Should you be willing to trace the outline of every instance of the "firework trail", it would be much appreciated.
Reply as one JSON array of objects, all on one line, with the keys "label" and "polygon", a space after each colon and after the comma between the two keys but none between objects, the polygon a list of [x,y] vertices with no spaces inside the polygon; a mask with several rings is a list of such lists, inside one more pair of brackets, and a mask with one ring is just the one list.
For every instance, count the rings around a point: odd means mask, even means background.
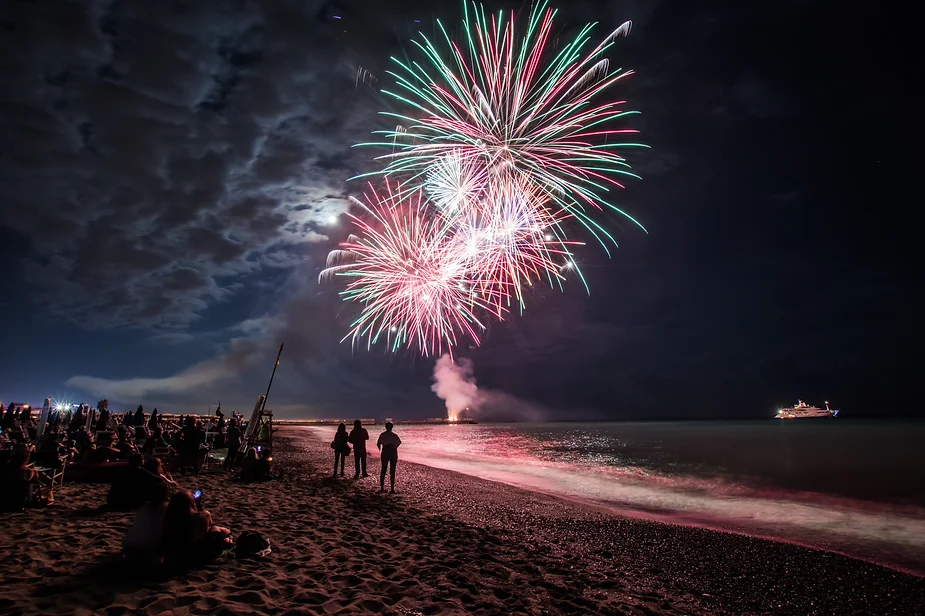
[{"label": "firework trail", "polygon": [[628,34],[631,24],[627,21],[590,50],[592,24],[583,28],[574,40],[557,51],[552,44],[554,11],[544,0],[533,6],[525,27],[519,28],[512,13],[487,16],[480,4],[464,4],[465,12],[461,27],[462,43],[457,45],[440,21],[435,41],[422,34],[413,43],[423,59],[403,61],[393,58],[397,69],[388,72],[395,80],[395,90],[382,90],[413,110],[413,114],[385,113],[398,119],[403,131],[379,131],[386,141],[358,145],[394,146],[392,152],[379,157],[387,164],[380,173],[415,185],[426,180],[449,161],[459,161],[458,168],[479,166],[491,173],[513,173],[531,182],[548,195],[547,205],[565,210],[605,245],[614,238],[592,216],[596,210],[610,209],[640,225],[636,220],[605,198],[613,188],[622,188],[621,177],[636,177],[619,151],[645,145],[624,141],[624,135],[638,132],[628,128],[609,128],[616,122],[636,112],[623,109],[625,102],[606,98],[606,91],[633,71],[612,68],[606,56],[618,36]]}]

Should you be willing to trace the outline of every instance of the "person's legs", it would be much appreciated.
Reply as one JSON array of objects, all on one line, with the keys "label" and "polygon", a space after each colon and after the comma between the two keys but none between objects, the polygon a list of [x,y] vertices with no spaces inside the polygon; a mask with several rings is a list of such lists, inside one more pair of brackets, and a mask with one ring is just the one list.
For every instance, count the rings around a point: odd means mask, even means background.
[{"label": "person's legs", "polygon": [[390,491],[394,493],[396,467],[397,459],[390,459]]},{"label": "person's legs", "polygon": [[367,456],[366,452],[363,452],[362,457],[362,477],[366,477],[368,476],[367,469]]},{"label": "person's legs", "polygon": [[341,455],[339,451],[335,449],[334,467],[332,476],[337,476],[338,459]]},{"label": "person's legs", "polygon": [[384,492],[384,482],[387,470],[388,461],[384,458],[381,458],[380,486],[380,492]]},{"label": "person's legs", "polygon": [[360,474],[360,469],[361,465],[360,458],[360,454],[355,451],[354,454],[355,468],[355,472],[354,479],[359,478]]},{"label": "person's legs", "polygon": [[346,456],[346,453],[342,452],[341,454],[340,465],[340,475],[344,477],[344,468]]}]

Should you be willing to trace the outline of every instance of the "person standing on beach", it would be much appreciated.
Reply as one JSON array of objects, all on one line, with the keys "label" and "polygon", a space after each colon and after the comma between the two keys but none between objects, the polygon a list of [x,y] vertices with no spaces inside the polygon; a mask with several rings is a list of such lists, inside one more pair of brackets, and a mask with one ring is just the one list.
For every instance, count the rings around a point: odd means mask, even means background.
[{"label": "person standing on beach", "polygon": [[234,419],[229,425],[226,442],[228,450],[225,460],[222,467],[227,470],[234,467],[242,441],[242,435]]},{"label": "person standing on beach", "polygon": [[344,470],[345,458],[349,451],[348,436],[345,423],[340,423],[331,445],[335,453],[333,476],[337,477],[338,461],[340,464],[340,476],[344,477]]},{"label": "person standing on beach", "polygon": [[384,492],[384,482],[387,469],[389,469],[390,479],[390,492],[394,493],[396,466],[398,459],[397,450],[401,443],[401,439],[393,431],[393,424],[390,422],[385,422],[385,431],[380,434],[377,443],[377,447],[381,453],[380,492]]},{"label": "person standing on beach", "polygon": [[362,477],[368,477],[367,470],[367,460],[366,443],[369,439],[368,431],[362,427],[362,422],[358,419],[354,421],[354,426],[348,437],[348,442],[354,445],[355,472],[354,479],[358,479],[361,475],[361,463],[362,465]]}]

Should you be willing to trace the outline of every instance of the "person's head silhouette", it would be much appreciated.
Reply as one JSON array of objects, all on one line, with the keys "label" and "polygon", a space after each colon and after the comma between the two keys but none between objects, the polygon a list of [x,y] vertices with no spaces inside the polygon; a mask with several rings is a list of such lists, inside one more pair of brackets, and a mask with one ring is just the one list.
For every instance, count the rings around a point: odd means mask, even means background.
[{"label": "person's head silhouette", "polygon": [[344,423],[340,423],[337,429],[337,432],[346,432],[346,427]]},{"label": "person's head silhouette", "polygon": [[360,420],[358,419],[354,421],[354,429],[360,429],[362,426],[362,424]]},{"label": "person's head silhouette", "polygon": [[393,428],[393,423],[391,422],[387,422],[386,421],[385,426],[386,431],[391,432]]}]

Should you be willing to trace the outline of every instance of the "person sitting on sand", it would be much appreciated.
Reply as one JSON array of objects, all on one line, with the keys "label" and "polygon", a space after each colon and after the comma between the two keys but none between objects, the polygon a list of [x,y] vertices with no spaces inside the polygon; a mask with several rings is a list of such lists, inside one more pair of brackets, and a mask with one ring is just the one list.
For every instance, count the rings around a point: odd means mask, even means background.
[{"label": "person sitting on sand", "polygon": [[338,461],[340,464],[340,476],[344,477],[344,468],[345,458],[349,453],[348,436],[345,423],[340,423],[338,427],[333,441],[331,445],[334,450],[335,455],[334,464],[334,471],[332,476],[337,477]]},{"label": "person sitting on sand", "polygon": [[[167,472],[161,459],[155,457],[144,461],[143,468],[152,475],[162,480],[163,483],[167,485],[170,493],[171,493],[177,489],[177,485],[170,474]],[[153,482],[156,484],[162,482]]]},{"label": "person sitting on sand", "polygon": [[355,472],[354,479],[361,477],[361,465],[362,467],[362,477],[368,477],[367,470],[367,460],[366,443],[369,439],[368,431],[362,427],[362,422],[358,419],[354,421],[354,426],[348,437],[348,442],[354,445]]},{"label": "person sitting on sand", "polygon": [[276,479],[282,479],[282,470],[278,475],[273,473],[272,464],[272,458],[268,449],[263,449],[258,453],[255,448],[251,448],[248,452],[242,469],[241,478],[244,482],[265,481]]},{"label": "person sitting on sand", "polygon": [[397,450],[401,443],[401,439],[393,431],[393,424],[390,422],[385,422],[385,431],[380,434],[377,443],[377,447],[381,452],[380,492],[384,492],[384,483],[386,472],[388,466],[390,477],[390,492],[394,493],[396,466],[398,459]]},{"label": "person sitting on sand", "polygon": [[123,550],[125,558],[137,564],[148,565],[155,564],[161,559],[161,547],[165,518],[169,500],[168,485],[163,482],[157,482],[151,485],[147,499],[136,513],[133,524],[125,538]]},{"label": "person sitting on sand", "polygon": [[115,447],[120,453],[121,459],[128,459],[138,452],[133,440],[132,435],[127,426],[123,425],[118,427],[118,439]]},{"label": "person sitting on sand", "polygon": [[6,468],[2,469],[2,477],[0,481],[0,510],[9,511],[21,511],[23,508],[37,506],[41,503],[38,494],[38,471],[29,466],[30,451],[24,448],[19,451],[14,452]]},{"label": "person sitting on sand", "polygon": [[241,465],[241,481],[249,482],[254,481],[265,481],[272,478],[270,475],[270,464],[264,451],[258,454],[256,447],[250,447],[244,457],[244,461]]},{"label": "person sitting on sand", "polygon": [[141,451],[147,458],[153,456],[158,447],[163,448],[167,446],[167,445],[163,438],[163,431],[160,426],[156,426],[151,433],[146,439],[142,448]]},{"label": "person sitting on sand", "polygon": [[42,439],[33,457],[36,463],[42,466],[60,468],[68,453],[68,448],[61,442],[59,433],[54,430],[50,430]]},{"label": "person sitting on sand", "polygon": [[240,475],[240,480],[247,482],[255,481],[258,473],[258,457],[256,447],[251,447],[247,452],[242,463],[242,469]]},{"label": "person sitting on sand", "polygon": [[151,485],[156,482],[164,482],[161,478],[149,472],[143,468],[143,458],[141,454],[134,454],[129,461],[129,466],[115,478],[107,495],[107,504],[109,508],[119,511],[133,511],[138,509],[144,502],[149,492]]},{"label": "person sitting on sand", "polygon": [[187,566],[207,563],[221,555],[223,551],[233,546],[230,530],[213,524],[211,513],[201,508],[201,501],[197,503],[190,492],[176,492],[171,498],[166,510],[163,534],[163,546],[165,558],[175,565]]},{"label": "person sitting on sand", "polygon": [[87,455],[84,461],[90,464],[101,464],[109,462],[115,462],[120,460],[121,456],[120,452],[112,446],[97,443],[96,447],[92,449]]}]

